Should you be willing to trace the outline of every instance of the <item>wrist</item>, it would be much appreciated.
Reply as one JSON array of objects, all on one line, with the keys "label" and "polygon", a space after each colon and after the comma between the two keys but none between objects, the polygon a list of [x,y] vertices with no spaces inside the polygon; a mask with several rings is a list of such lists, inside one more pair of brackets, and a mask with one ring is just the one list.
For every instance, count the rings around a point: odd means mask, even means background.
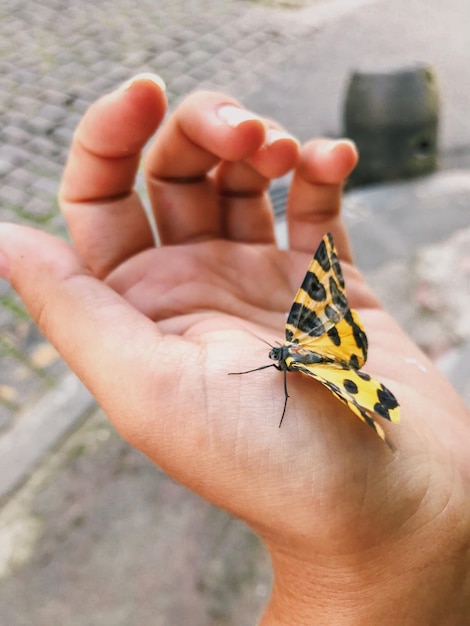
[{"label": "wrist", "polygon": [[383,549],[379,553],[372,550],[366,555],[360,553],[326,558],[321,556],[313,560],[303,560],[276,550],[270,551],[275,575],[271,598],[261,622],[261,626],[275,626],[320,624],[324,626],[354,626],[376,624],[387,626],[423,624],[435,625],[460,626],[468,621],[470,602],[470,550],[467,544],[456,545],[450,551],[431,542],[431,549],[423,552],[413,547],[404,545],[391,547],[385,556]]}]

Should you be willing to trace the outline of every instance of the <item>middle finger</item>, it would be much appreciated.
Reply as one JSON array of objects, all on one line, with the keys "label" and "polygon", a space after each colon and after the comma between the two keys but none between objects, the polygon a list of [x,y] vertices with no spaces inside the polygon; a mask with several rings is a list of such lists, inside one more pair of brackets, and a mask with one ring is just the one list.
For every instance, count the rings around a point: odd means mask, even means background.
[{"label": "middle finger", "polygon": [[223,236],[223,217],[214,186],[209,174],[220,161],[241,161],[257,151],[265,140],[265,123],[260,117],[240,107],[236,101],[222,94],[209,92],[196,92],[184,100],[160,131],[154,143],[147,154],[145,165],[148,189],[162,244],[176,244]]}]

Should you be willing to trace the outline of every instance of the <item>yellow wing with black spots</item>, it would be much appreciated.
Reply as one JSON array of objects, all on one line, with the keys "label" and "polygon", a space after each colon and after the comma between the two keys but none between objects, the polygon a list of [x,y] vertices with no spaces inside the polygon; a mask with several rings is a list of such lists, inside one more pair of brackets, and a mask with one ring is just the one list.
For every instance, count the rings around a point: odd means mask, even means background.
[{"label": "yellow wing with black spots", "polygon": [[281,346],[272,348],[268,356],[277,363],[256,368],[258,370],[273,366],[284,373],[285,400],[280,425],[284,417],[288,400],[286,375],[288,371],[298,372],[312,377],[322,383],[356,415],[367,424],[393,449],[392,445],[376,418],[383,418],[395,423],[400,421],[400,407],[393,393],[379,381],[360,370],[367,358],[368,342],[363,325],[357,312],[349,308],[342,271],[335,248],[332,236],[329,232],[323,238],[310,264],[306,275],[292,305],[286,324],[286,342]]},{"label": "yellow wing with black spots", "polygon": [[286,323],[286,341],[282,347],[271,350],[270,357],[279,362],[279,369],[286,371],[297,371],[313,377],[323,384],[355,414],[372,428],[389,446],[393,447],[375,417],[382,417],[398,424],[400,417],[399,405],[394,395],[380,382],[360,370],[367,358],[368,342],[363,325],[357,312],[349,308],[344,280],[332,236],[329,232],[323,238],[308,268],[307,273],[295,298]]},{"label": "yellow wing with black spots", "polygon": [[329,232],[321,242],[309,266],[305,277],[292,305],[286,324],[286,342],[290,342],[317,350],[327,351],[343,362],[350,364],[357,369],[365,363],[367,356],[367,338],[358,314],[349,308],[341,268],[334,245],[332,236]]},{"label": "yellow wing with black spots", "polygon": [[395,423],[400,420],[398,403],[394,395],[379,381],[366,373],[349,368],[343,368],[333,364],[315,365],[303,364],[296,362],[291,362],[287,357],[288,370],[293,371],[298,371],[314,378],[324,385],[356,415],[363,421],[369,425],[390,448],[394,449],[393,445],[386,436],[384,431],[375,418],[379,416]]}]

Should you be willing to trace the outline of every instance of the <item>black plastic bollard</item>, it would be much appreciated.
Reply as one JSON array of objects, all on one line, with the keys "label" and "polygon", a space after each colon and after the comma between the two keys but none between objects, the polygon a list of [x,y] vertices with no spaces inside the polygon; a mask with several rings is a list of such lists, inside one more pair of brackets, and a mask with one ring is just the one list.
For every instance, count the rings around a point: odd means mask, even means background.
[{"label": "black plastic bollard", "polygon": [[360,156],[359,164],[350,177],[349,185],[356,186],[377,182],[416,177],[433,171],[437,168],[438,152],[439,93],[435,74],[431,67],[422,65],[412,67],[395,69],[388,71],[361,72],[356,70],[350,77],[344,108],[344,135],[354,140],[358,147]]}]

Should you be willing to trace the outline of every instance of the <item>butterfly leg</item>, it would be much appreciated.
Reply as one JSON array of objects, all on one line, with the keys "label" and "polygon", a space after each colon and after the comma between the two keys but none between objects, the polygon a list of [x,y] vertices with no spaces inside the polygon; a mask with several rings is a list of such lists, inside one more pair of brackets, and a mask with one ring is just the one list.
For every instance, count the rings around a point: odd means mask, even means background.
[{"label": "butterfly leg", "polygon": [[289,396],[287,388],[287,368],[283,367],[276,363],[271,363],[273,364],[266,365],[256,368],[241,372],[231,372],[227,374],[232,375],[240,375],[253,372],[262,370],[270,367],[274,367],[280,371],[284,371],[284,388],[285,400],[282,414],[281,419],[279,424],[279,428],[281,427],[284,416],[286,411],[287,403]]},{"label": "butterfly leg", "polygon": [[[284,375],[284,387],[285,399],[284,406],[281,418],[279,425],[279,429],[281,427],[284,416],[286,411],[287,403],[289,396],[287,388],[287,369],[283,369]],[[282,369],[278,367],[279,366],[274,365],[279,369]]]}]

